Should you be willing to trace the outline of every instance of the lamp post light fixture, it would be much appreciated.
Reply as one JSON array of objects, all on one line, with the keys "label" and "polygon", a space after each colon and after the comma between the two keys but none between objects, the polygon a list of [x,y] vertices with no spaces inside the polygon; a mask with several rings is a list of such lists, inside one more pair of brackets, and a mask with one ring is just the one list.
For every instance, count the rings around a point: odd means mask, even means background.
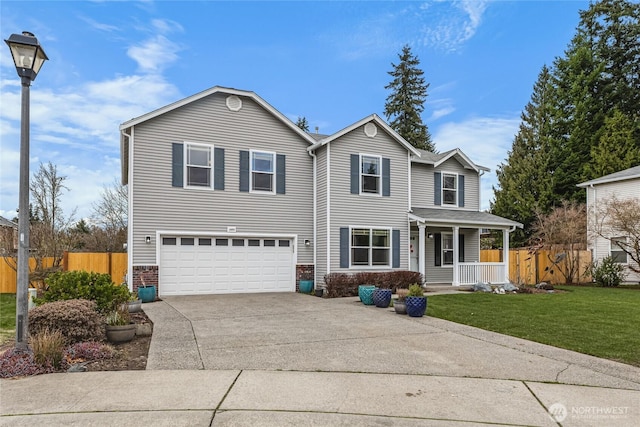
[{"label": "lamp post light fixture", "polygon": [[28,297],[29,275],[29,150],[30,86],[44,63],[48,58],[33,34],[25,31],[21,34],[13,34],[5,41],[10,49],[18,75],[21,79],[22,90],[21,111],[20,169],[19,188],[18,233],[19,238],[18,247],[16,306],[16,350],[26,350],[28,346]]}]

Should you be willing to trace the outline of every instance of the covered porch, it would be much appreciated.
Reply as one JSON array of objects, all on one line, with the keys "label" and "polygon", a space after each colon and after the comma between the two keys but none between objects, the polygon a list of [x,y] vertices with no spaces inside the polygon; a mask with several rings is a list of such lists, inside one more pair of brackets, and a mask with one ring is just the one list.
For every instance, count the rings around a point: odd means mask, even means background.
[{"label": "covered porch", "polygon": [[421,272],[427,285],[446,284],[455,286],[472,285],[480,281],[495,284],[507,283],[509,276],[509,268],[508,259],[504,259],[500,262],[480,262],[480,237],[482,230],[502,230],[504,254],[509,252],[509,234],[523,224],[484,212],[431,208],[415,208],[409,213],[410,231],[410,270]]}]

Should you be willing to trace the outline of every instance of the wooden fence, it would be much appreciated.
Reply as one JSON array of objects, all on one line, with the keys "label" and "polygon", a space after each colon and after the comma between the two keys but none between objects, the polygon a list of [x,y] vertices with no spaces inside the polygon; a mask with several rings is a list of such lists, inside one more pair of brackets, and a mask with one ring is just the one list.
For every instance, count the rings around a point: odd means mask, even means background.
[{"label": "wooden fence", "polygon": [[[110,274],[114,283],[121,283],[127,272],[127,253],[72,253],[68,252],[63,255],[62,268],[63,271],[85,271]],[[0,260],[0,293],[15,293],[17,285],[16,271],[10,266],[15,264],[14,259],[9,258]],[[45,267],[50,267],[53,262],[53,258],[46,258],[43,260]],[[29,264],[32,270],[35,266],[35,261],[32,257]]]},{"label": "wooden fence", "polygon": [[[564,262],[554,263],[561,251],[550,251],[542,250],[535,253],[531,253],[526,249],[513,249],[509,251],[509,274],[511,282],[518,284],[533,284],[543,282],[543,281],[551,284],[564,284],[566,281],[564,274],[565,269]],[[585,272],[592,260],[591,252],[586,250],[574,251],[577,261],[577,269],[578,273],[574,279],[574,283],[582,283],[592,281],[589,275],[585,276]],[[480,262],[502,262],[502,250],[498,249],[496,250],[481,250]]]}]

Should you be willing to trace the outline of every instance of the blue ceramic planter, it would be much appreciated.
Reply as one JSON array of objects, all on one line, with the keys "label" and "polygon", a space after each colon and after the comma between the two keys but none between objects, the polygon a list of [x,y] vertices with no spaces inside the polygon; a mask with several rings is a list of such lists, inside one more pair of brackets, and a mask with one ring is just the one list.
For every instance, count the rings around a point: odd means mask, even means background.
[{"label": "blue ceramic planter", "polygon": [[312,280],[300,280],[299,283],[299,289],[300,293],[306,293],[308,294],[312,292],[313,288],[314,281]]},{"label": "blue ceramic planter", "polygon": [[389,307],[392,295],[392,291],[389,289],[375,289],[372,296],[373,297],[373,301],[376,306],[380,308],[385,308]]},{"label": "blue ceramic planter", "polygon": [[152,302],[155,301],[156,295],[156,287],[154,286],[148,286],[146,287],[139,287],[137,290],[138,296],[140,300],[144,303]]},{"label": "blue ceramic planter", "polygon": [[423,296],[423,297],[408,296],[405,298],[406,310],[407,314],[412,317],[421,317],[425,314],[427,306],[427,298]]},{"label": "blue ceramic planter", "polygon": [[365,289],[375,289],[375,286],[373,285],[359,285],[358,288],[358,295],[361,301],[364,302],[362,296],[362,291]]},{"label": "blue ceramic planter", "polygon": [[376,289],[375,287],[366,287],[368,288],[363,288],[361,293],[360,296],[361,301],[366,305],[372,305],[374,304],[373,299],[373,294]]}]

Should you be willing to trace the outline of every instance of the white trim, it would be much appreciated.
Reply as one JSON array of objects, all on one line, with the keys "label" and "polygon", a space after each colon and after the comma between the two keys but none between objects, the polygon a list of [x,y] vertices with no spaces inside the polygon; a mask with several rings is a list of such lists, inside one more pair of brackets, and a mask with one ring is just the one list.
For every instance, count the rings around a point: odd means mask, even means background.
[{"label": "white trim", "polygon": [[[353,226],[349,226],[349,270],[358,269],[391,269],[393,265],[393,227],[367,226]],[[369,252],[369,265],[352,265],[352,231],[355,229],[362,229],[370,231],[370,244],[368,248]],[[372,234],[374,230],[385,230],[389,232],[389,247],[377,247],[383,249],[388,249],[388,254],[389,256],[387,265],[372,265],[373,258],[372,255]]]},{"label": "white trim", "polygon": [[331,179],[330,144],[326,150],[326,154],[327,158],[326,163],[327,174],[326,179],[326,274],[331,273],[331,214],[330,208],[331,204]]},{"label": "white trim", "polygon": [[[215,161],[214,157],[215,155],[215,148],[213,144],[199,143],[200,142],[183,141],[183,188],[188,189],[204,190],[213,191],[215,186],[214,181],[215,175],[214,171]],[[189,146],[201,147],[209,149],[209,159],[210,163],[209,167],[210,173],[210,185],[208,186],[188,185],[188,170],[189,166],[188,161],[188,150]]]},{"label": "white trim", "polygon": [[410,212],[412,211],[412,177],[411,158],[411,154],[407,152],[408,166],[408,170],[407,179],[408,187],[407,185],[408,191],[408,204],[407,211]]},{"label": "white trim", "polygon": [[[378,155],[363,153],[359,153],[359,169],[358,173],[359,195],[372,196],[382,197],[383,178],[382,173],[382,162],[383,160],[382,155]],[[378,185],[378,190],[376,193],[370,192],[363,192],[362,186],[363,184],[363,176],[364,172],[362,172],[363,160],[364,156],[378,159],[378,173],[377,177],[379,178]],[[372,174],[365,174],[368,176],[377,176]]]},{"label": "white trim", "polygon": [[390,136],[412,153],[419,158],[421,153],[397,133],[383,120],[375,114],[372,114],[345,128],[320,141],[314,143],[306,150],[315,150],[329,143],[369,122],[373,122],[388,133]]},{"label": "white trim", "polygon": [[[127,190],[128,207],[127,205],[128,215],[127,246],[127,257],[128,261],[127,274],[127,282],[129,290],[133,292],[133,257],[134,249],[133,232],[134,228],[133,207],[133,189],[134,191],[133,179],[127,179],[128,191]],[[133,175],[134,170],[133,153],[133,142],[135,129],[131,127],[128,143],[128,177]]]},{"label": "white trim", "polygon": [[316,142],[311,136],[302,130],[293,122],[274,108],[254,92],[222,87],[220,86],[215,86],[155,110],[125,122],[120,125],[120,130],[129,128],[166,113],[196,101],[219,92],[223,93],[236,95],[240,97],[246,97],[251,99],[269,112],[311,145]]},{"label": "white trim", "polygon": [[[274,152],[263,150],[257,150],[249,149],[249,193],[270,194],[276,194],[276,189],[277,181],[276,183],[277,167],[277,157],[276,152]],[[261,190],[257,190],[253,189],[253,156],[255,153],[266,154],[272,155],[272,167],[273,171],[271,172],[272,184],[272,191]],[[269,173],[267,172],[257,171],[257,173]]]},{"label": "white trim", "polygon": [[[459,192],[460,188],[459,181],[459,174],[454,172],[443,171],[439,171],[441,179],[440,188],[441,186],[441,207],[444,208],[459,207]],[[451,189],[445,189],[444,187],[445,175],[455,176],[455,204],[449,204],[445,202],[444,194],[445,190],[450,191],[454,191]]]}]

